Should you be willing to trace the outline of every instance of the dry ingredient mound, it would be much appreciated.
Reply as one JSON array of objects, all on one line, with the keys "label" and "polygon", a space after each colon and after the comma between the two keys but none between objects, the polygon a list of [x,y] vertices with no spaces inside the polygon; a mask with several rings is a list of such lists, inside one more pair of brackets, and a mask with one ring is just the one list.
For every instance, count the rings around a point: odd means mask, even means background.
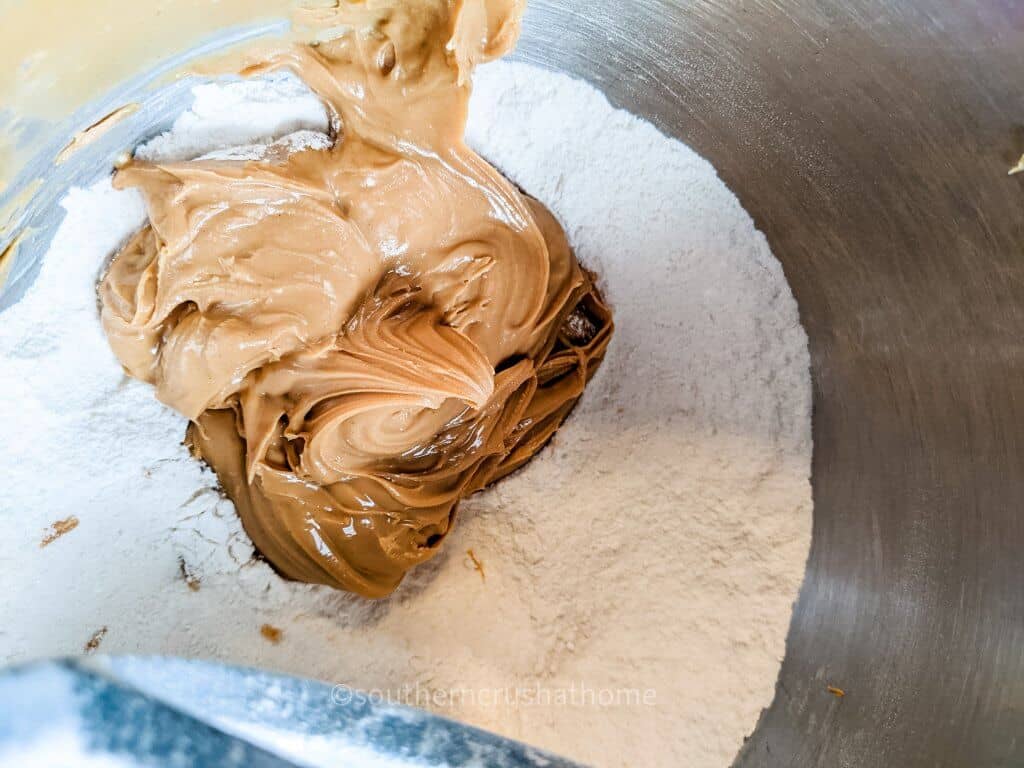
[{"label": "dry ingredient mound", "polygon": [[[520,64],[497,63],[479,70],[467,137],[475,149],[551,209],[563,224],[581,262],[603,277],[601,288],[616,313],[617,334],[584,399],[546,449],[524,470],[465,502],[459,525],[438,557],[412,574],[392,598],[374,603],[329,589],[283,581],[255,555],[228,501],[180,443],[186,420],[154,401],[150,387],[123,376],[100,329],[94,286],[106,260],[146,219],[137,193],[113,191],[108,178],[65,197],[65,218],[33,287],[0,321],[0,415],[17,439],[17,449],[0,467],[0,570],[8,580],[0,596],[0,662],[84,651],[202,656],[346,683],[438,711],[601,767],[727,766],[773,694],[793,602],[802,578],[811,530],[809,358],[794,299],[765,240],[708,163],[648,124],[612,106],[588,84]],[[295,78],[281,77],[198,87],[193,108],[139,153],[154,159],[185,159],[215,151],[251,157],[279,138],[287,148],[315,142],[327,126],[323,109]],[[42,548],[40,544],[72,516],[78,524]]]}]

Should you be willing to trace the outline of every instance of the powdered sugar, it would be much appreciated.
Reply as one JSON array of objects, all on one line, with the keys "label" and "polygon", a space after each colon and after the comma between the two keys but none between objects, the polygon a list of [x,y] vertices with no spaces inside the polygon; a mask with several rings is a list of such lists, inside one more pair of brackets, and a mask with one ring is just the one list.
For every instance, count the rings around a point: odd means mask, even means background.
[{"label": "powdered sugar", "polygon": [[[258,558],[214,480],[181,446],[185,421],[156,403],[150,388],[124,377],[99,328],[94,284],[106,258],[146,218],[137,194],[113,192],[107,179],[66,197],[67,215],[34,286],[0,321],[0,411],[13,437],[0,471],[1,569],[12,581],[0,594],[0,659],[78,652],[97,629],[107,626],[100,651],[198,655],[340,681],[402,699],[409,688],[462,694],[411,701],[600,766],[727,765],[771,698],[810,537],[810,387],[806,341],[782,270],[748,216],[705,161],[578,81],[515,63],[482,67],[471,105],[469,143],[558,215],[584,264],[598,272],[618,326],[604,365],[554,442],[525,469],[463,505],[459,525],[436,560],[416,570],[393,598],[376,604],[321,588],[282,581]],[[285,148],[323,141],[324,109],[292,78],[197,88],[197,104],[140,155],[181,159],[211,152],[254,155],[282,136]],[[38,546],[48,525],[74,514],[80,526],[42,549]],[[654,691],[653,703],[599,703],[604,691]],[[594,698],[577,704],[557,693],[584,685]],[[260,636],[265,622],[284,631],[277,645]],[[524,687],[548,692],[547,705],[514,692]]]},{"label": "powdered sugar", "polygon": [[328,118],[324,104],[294,75],[283,71],[255,80],[246,80],[224,84],[202,84],[193,89],[194,101],[190,109],[177,118],[172,130],[154,138],[136,150],[136,157],[151,161],[172,161],[192,159],[214,151],[267,143],[301,130],[327,130]]}]

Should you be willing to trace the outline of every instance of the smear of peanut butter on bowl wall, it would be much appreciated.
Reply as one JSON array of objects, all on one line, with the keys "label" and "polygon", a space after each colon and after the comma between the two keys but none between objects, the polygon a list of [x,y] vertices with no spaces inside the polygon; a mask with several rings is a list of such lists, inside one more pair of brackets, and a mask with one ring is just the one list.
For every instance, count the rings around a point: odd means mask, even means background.
[{"label": "smear of peanut butter on bowl wall", "polygon": [[[40,148],[33,140],[41,121],[59,122],[93,100],[157,64],[199,44],[223,30],[286,19],[298,3],[291,0],[160,0],[145,2],[130,0],[0,0],[0,145],[0,191],[29,153]],[[19,127],[30,129],[27,135],[19,135]]]}]

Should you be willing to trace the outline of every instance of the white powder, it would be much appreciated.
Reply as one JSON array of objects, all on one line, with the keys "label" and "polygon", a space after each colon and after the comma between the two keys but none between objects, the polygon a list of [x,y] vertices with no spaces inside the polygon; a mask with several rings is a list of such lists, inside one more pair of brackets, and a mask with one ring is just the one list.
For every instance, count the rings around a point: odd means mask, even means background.
[{"label": "white powder", "polygon": [[304,129],[327,130],[328,120],[323,103],[297,78],[288,73],[278,73],[259,79],[232,83],[226,87],[217,85],[204,85],[193,89],[194,101],[189,110],[178,117],[172,130],[155,138],[135,151],[139,159],[153,161],[176,161],[192,159],[215,151],[236,148],[246,149],[248,145],[267,142]]},{"label": "white powder", "polygon": [[[93,633],[106,626],[101,652],[166,653],[222,659],[375,689],[599,766],[727,766],[771,698],[810,540],[810,381],[806,339],[780,266],[738,202],[701,157],[609,103],[587,84],[518,64],[499,63],[480,71],[467,134],[472,145],[560,217],[583,263],[598,272],[618,325],[606,361],[577,408],[551,444],[526,469],[464,503],[459,524],[438,558],[415,571],[392,599],[374,603],[323,588],[285,582],[260,561],[215,482],[181,447],[185,421],[157,403],[149,387],[123,376],[98,323],[94,286],[104,260],[145,218],[137,194],[113,192],[107,180],[65,198],[66,218],[30,293],[0,318],[0,414],[8,435],[6,459],[0,463],[0,573],[0,660],[80,652]],[[273,83],[208,86],[197,93],[197,106],[146,151],[150,157],[185,157],[324,125],[324,113],[292,82],[277,77]],[[39,544],[51,522],[74,515],[80,525],[41,550]],[[276,645],[259,634],[264,622],[284,631]],[[181,569],[200,584],[193,592]]]}]

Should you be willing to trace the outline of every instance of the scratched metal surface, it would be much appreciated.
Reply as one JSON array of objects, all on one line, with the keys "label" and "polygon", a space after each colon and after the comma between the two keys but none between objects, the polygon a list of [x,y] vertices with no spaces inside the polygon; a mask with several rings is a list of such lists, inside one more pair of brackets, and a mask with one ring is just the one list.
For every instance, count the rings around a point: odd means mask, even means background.
[{"label": "scratched metal surface", "polygon": [[[806,583],[796,609],[777,696],[736,764],[740,766],[1024,766],[1024,280],[1024,178],[1006,175],[1024,149],[1024,4],[1018,0],[916,0],[620,2],[616,0],[532,1],[520,57],[592,79],[618,103],[646,116],[708,157],[765,231],[792,284],[810,340],[814,389],[814,538]],[[826,691],[828,684],[845,690],[842,699]]]}]

